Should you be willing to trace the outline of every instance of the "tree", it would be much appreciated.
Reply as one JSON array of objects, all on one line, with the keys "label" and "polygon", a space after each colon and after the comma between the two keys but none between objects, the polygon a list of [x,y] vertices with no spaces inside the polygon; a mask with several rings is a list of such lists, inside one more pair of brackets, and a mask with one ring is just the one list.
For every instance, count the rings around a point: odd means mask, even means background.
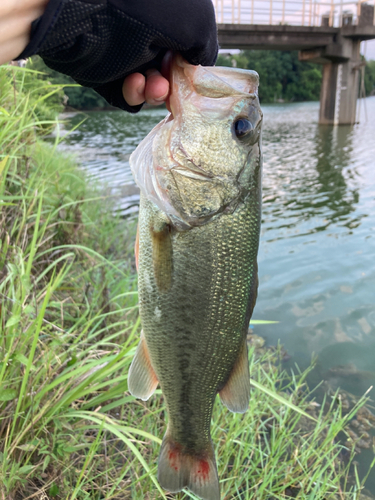
[{"label": "tree", "polygon": [[64,92],[68,99],[67,104],[73,108],[86,110],[96,108],[106,108],[110,107],[106,100],[90,88],[83,87],[75,83],[72,78],[49,68],[45,64],[39,56],[34,56],[28,63],[29,68],[40,72],[39,78],[44,79],[56,84],[67,84],[64,88]]},{"label": "tree", "polygon": [[247,69],[252,69],[258,72],[260,79],[259,95],[261,102],[273,102],[278,100],[297,101],[319,100],[322,75],[322,69],[320,65],[309,63],[299,62],[297,51],[285,52],[266,50],[244,50],[237,55],[227,56],[219,56],[217,65],[230,66],[234,66]]},{"label": "tree", "polygon": [[366,63],[365,72],[365,86],[366,96],[370,95],[375,94],[375,60],[371,60]]}]

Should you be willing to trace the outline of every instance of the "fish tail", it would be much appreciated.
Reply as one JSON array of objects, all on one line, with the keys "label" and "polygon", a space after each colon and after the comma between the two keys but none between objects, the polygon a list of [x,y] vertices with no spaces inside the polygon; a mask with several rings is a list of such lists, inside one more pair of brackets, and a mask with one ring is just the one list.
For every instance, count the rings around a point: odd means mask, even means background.
[{"label": "fish tail", "polygon": [[164,437],[159,458],[158,469],[158,481],[163,488],[173,493],[180,491],[186,487],[203,500],[220,500],[220,489],[213,447],[211,441],[206,451],[205,449],[202,453],[196,454],[184,451],[181,445],[172,439],[168,429]]}]

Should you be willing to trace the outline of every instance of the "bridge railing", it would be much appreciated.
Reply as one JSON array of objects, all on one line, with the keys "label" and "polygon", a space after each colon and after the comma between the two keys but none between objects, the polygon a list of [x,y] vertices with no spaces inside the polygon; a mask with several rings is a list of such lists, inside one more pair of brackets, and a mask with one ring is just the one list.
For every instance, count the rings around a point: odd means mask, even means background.
[{"label": "bridge railing", "polygon": [[354,1],[340,0],[220,0],[213,0],[217,23],[240,24],[296,25],[301,26],[321,26],[340,27],[344,25],[371,24],[375,25],[375,0],[360,0]]}]

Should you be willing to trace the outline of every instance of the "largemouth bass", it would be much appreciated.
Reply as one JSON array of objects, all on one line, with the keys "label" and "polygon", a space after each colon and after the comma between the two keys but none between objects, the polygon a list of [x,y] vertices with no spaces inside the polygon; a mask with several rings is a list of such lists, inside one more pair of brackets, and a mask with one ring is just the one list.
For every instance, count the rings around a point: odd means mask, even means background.
[{"label": "largemouth bass", "polygon": [[159,383],[164,396],[169,419],[159,458],[158,479],[161,486],[174,493],[186,487],[204,500],[217,500],[221,497],[213,447],[210,435],[210,424],[214,402],[218,392],[224,405],[234,412],[245,412],[249,404],[250,386],[246,335],[257,293],[257,257],[260,229],[261,207],[261,158],[260,139],[262,116],[257,96],[258,76],[255,72],[238,69],[191,66],[176,55],[172,65],[170,114],[150,132],[131,156],[131,168],[141,193],[136,255],[138,262],[140,316],[143,329],[140,342],[129,372],[128,387],[134,396],[147,401]]}]

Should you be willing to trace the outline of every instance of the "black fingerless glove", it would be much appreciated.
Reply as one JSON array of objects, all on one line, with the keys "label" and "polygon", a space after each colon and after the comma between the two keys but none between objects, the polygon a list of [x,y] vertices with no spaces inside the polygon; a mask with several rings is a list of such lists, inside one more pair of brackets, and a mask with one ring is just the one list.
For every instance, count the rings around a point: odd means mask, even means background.
[{"label": "black fingerless glove", "polygon": [[131,73],[138,72],[144,73],[147,68],[160,68],[161,60],[168,49],[179,51],[190,64],[213,65],[216,60],[218,48],[214,10],[211,0],[50,0],[43,15],[33,23],[30,43],[18,58],[26,58],[38,53],[50,68],[69,75],[81,85],[93,88],[112,105],[131,112],[138,112],[141,106],[129,106],[125,101],[122,94],[122,86],[124,78]]}]

